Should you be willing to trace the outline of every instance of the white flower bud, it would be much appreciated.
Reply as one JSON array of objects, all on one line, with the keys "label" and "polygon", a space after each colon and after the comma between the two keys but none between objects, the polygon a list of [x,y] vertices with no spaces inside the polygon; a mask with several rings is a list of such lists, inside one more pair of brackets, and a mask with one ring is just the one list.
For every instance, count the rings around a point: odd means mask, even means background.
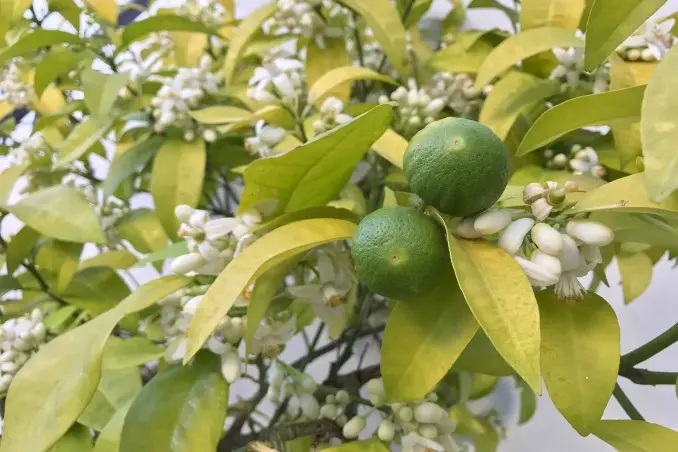
[{"label": "white flower bud", "polygon": [[175,363],[181,361],[184,357],[186,353],[187,349],[187,339],[183,337],[179,337],[172,341],[167,347],[164,354],[165,360],[170,363]]},{"label": "white flower bud", "polygon": [[531,239],[539,248],[543,252],[556,256],[563,250],[563,241],[560,232],[549,225],[545,223],[537,223],[531,230]]},{"label": "white flower bud", "polygon": [[444,100],[440,98],[436,98],[426,105],[423,111],[425,115],[430,116],[434,116],[440,113],[440,111],[444,108],[445,104]]},{"label": "white flower bud", "polygon": [[631,61],[636,61],[640,59],[641,57],[641,51],[638,49],[629,49],[626,54],[627,59]]},{"label": "white flower bud", "polygon": [[365,427],[366,423],[364,418],[360,416],[355,416],[347,422],[344,426],[342,430],[343,435],[348,439],[356,439]]},{"label": "white flower bud", "polygon": [[643,61],[648,62],[656,61],[657,60],[656,56],[651,49],[647,48],[641,51],[641,56],[640,56]]},{"label": "white flower bud", "polygon": [[408,121],[408,125],[415,128],[421,126],[422,122],[421,118],[420,118],[417,116],[412,116]]},{"label": "white flower bud", "polygon": [[171,271],[176,274],[186,274],[197,270],[207,263],[200,253],[190,253],[185,255],[180,256],[174,259],[171,264]]},{"label": "white flower bud", "polygon": [[431,402],[425,402],[418,405],[414,410],[414,419],[419,423],[425,423],[434,424],[439,422],[445,418],[447,414],[443,408],[436,404]]},{"label": "white flower bud", "polygon": [[348,392],[344,390],[341,390],[337,392],[335,396],[336,402],[340,406],[344,407],[350,403],[350,396]]},{"label": "white flower bud", "polygon": [[268,400],[274,403],[278,403],[280,399],[280,391],[278,388],[271,386],[268,390],[266,396]]},{"label": "white flower bud", "polygon": [[395,436],[395,428],[392,422],[388,420],[383,420],[378,429],[377,435],[380,440],[388,443],[392,442]]},{"label": "white flower bud", "polygon": [[211,129],[207,129],[203,131],[202,136],[205,141],[209,143],[216,141],[217,137],[217,134],[215,130]]},{"label": "white flower bud", "polygon": [[474,229],[474,224],[475,218],[464,218],[457,224],[453,232],[457,236],[468,239],[474,239],[482,237],[482,234]]},{"label": "white flower bud", "polygon": [[397,414],[400,419],[405,422],[409,422],[413,420],[414,418],[414,413],[411,407],[407,406],[403,406],[403,407],[399,409]]},{"label": "white flower bud", "polygon": [[309,419],[317,419],[320,413],[320,407],[318,402],[313,395],[308,393],[304,393],[299,396],[301,410],[303,415]]},{"label": "white flower bud", "polygon": [[546,190],[540,183],[533,182],[525,186],[523,193],[523,200],[526,204],[530,204],[540,198],[544,197]]},{"label": "white flower bud", "polygon": [[614,239],[614,235],[611,229],[600,223],[587,220],[571,220],[566,226],[566,231],[568,235],[582,242],[590,245],[605,246],[611,243]]},{"label": "white flower bud", "polygon": [[31,331],[31,335],[32,335],[34,340],[39,343],[43,342],[47,332],[47,330],[46,326],[42,323],[37,323],[39,324],[35,325]]},{"label": "white flower bud", "polygon": [[418,430],[419,434],[425,438],[431,439],[435,439],[438,435],[438,431],[435,425],[425,424],[419,426]]},{"label": "white flower bud", "polygon": [[563,241],[563,248],[558,257],[561,262],[561,267],[564,272],[572,271],[578,268],[581,263],[581,259],[580,252],[576,243],[568,234],[561,234]]},{"label": "white flower bud", "polygon": [[287,414],[292,418],[295,419],[299,417],[301,413],[301,409],[299,405],[291,403],[289,403],[286,410]]},{"label": "white flower bud", "polygon": [[527,234],[531,229],[535,223],[535,220],[531,218],[521,218],[511,223],[502,233],[499,240],[499,246],[512,255],[516,254],[521,247]]},{"label": "white flower bud", "polygon": [[317,387],[317,383],[313,380],[313,378],[308,375],[304,375],[304,376],[301,383],[301,388],[302,388],[304,392],[311,394],[316,391]]},{"label": "white flower bud", "polygon": [[366,387],[368,391],[372,395],[385,395],[383,381],[381,378],[375,378],[368,381]]},{"label": "white flower bud", "polygon": [[560,277],[560,273],[556,273],[546,268],[542,268],[538,264],[519,256],[513,256],[516,261],[522,268],[528,279],[533,286],[540,287],[546,287],[555,284]]},{"label": "white flower bud", "polygon": [[579,190],[579,185],[577,182],[573,181],[566,181],[564,184],[564,191],[567,193],[575,192]]},{"label": "white flower bud", "polygon": [[228,351],[230,351],[230,347],[226,344],[222,342],[212,335],[207,342],[207,348],[213,353],[218,355],[222,355]]},{"label": "white flower bud", "polygon": [[346,415],[344,414],[340,414],[335,420],[335,421],[338,425],[343,427],[347,422],[348,420]]},{"label": "white flower bud", "polygon": [[194,213],[195,209],[187,205],[183,204],[175,207],[174,213],[176,218],[182,223],[188,224],[189,221],[192,214]]},{"label": "white flower bud", "polygon": [[285,378],[285,376],[281,373],[275,373],[275,374],[271,380],[270,385],[275,388],[281,388],[284,382]]},{"label": "white flower bud", "polygon": [[191,227],[196,228],[202,228],[209,219],[209,213],[203,210],[195,210],[190,217],[188,223]]},{"label": "white flower bud", "polygon": [[323,120],[317,119],[312,122],[312,127],[315,133],[318,134],[323,133],[325,130],[325,123]]},{"label": "white flower bud", "polygon": [[4,373],[13,374],[19,369],[19,365],[17,363],[13,362],[4,362],[0,364],[0,371]]},{"label": "white flower bud", "polygon": [[221,355],[221,372],[225,380],[231,385],[237,378],[239,378],[242,372],[242,365],[240,357],[236,350],[232,350],[229,352]]},{"label": "white flower bud", "polygon": [[191,130],[186,130],[183,135],[184,141],[191,142],[195,139],[195,133]]},{"label": "white flower bud", "polygon": [[533,263],[541,267],[546,271],[554,275],[557,275],[558,279],[562,273],[562,266],[560,261],[557,257],[547,253],[537,250],[533,254],[531,260]]},{"label": "white flower bud", "polygon": [[336,405],[332,404],[325,404],[320,408],[320,412],[319,413],[320,417],[329,419],[333,419],[337,416],[338,412],[338,409]]},{"label": "white flower bud", "polygon": [[546,219],[549,215],[553,209],[553,205],[549,204],[547,200],[543,198],[539,198],[531,204],[531,210],[533,215],[538,221],[542,221]]},{"label": "white flower bud", "polygon": [[183,311],[194,316],[197,311],[198,308],[204,297],[204,295],[199,295],[194,297],[193,297],[186,302],[183,307]]},{"label": "white flower bud", "polygon": [[484,235],[490,235],[505,229],[511,222],[511,216],[507,209],[492,209],[480,214],[474,221],[473,226],[475,230]]}]

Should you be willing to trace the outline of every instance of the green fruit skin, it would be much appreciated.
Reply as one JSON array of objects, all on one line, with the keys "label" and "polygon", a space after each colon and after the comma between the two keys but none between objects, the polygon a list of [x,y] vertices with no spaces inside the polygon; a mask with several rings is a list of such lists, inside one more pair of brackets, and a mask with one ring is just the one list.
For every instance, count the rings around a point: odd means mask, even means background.
[{"label": "green fruit skin", "polygon": [[488,209],[499,199],[507,185],[510,174],[509,156],[502,140],[487,127],[477,122],[461,118],[446,118],[430,124],[415,135],[410,142],[404,157],[404,164],[403,168],[411,189],[426,202],[442,212],[455,216],[468,217]]},{"label": "green fruit skin", "polygon": [[367,216],[361,221],[353,238],[352,253],[357,277],[372,291],[386,297],[401,300],[413,299],[424,294],[435,285],[440,277],[454,277],[450,265],[446,240],[442,229],[433,219],[412,208],[396,206],[381,208]]}]

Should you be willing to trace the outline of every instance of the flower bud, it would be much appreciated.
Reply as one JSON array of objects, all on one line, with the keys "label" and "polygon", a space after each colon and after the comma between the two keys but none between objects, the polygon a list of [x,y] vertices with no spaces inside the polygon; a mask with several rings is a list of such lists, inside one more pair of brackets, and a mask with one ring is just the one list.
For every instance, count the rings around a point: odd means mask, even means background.
[{"label": "flower bud", "polygon": [[349,439],[356,439],[365,427],[366,423],[364,418],[360,416],[355,416],[347,422],[344,426],[342,430],[343,436]]},{"label": "flower bud", "polygon": [[570,193],[575,192],[579,190],[579,185],[577,182],[573,181],[566,181],[564,184],[564,190],[566,193]]},{"label": "flower bud", "polygon": [[239,378],[242,372],[242,365],[240,357],[236,350],[232,350],[229,352],[221,355],[221,372],[226,381],[231,384],[238,378]]},{"label": "flower bud", "polygon": [[555,256],[561,252],[563,247],[563,241],[560,232],[549,225],[545,223],[537,223],[531,230],[531,239],[541,251]]},{"label": "flower bud", "polygon": [[568,162],[568,160],[567,156],[561,153],[557,154],[553,157],[552,161],[557,168],[564,168]]},{"label": "flower bud", "polygon": [[545,198],[541,198],[533,202],[531,206],[531,210],[533,215],[538,221],[542,221],[546,219],[549,215],[553,209],[553,207]]},{"label": "flower bud", "polygon": [[392,422],[388,420],[383,420],[378,429],[377,435],[380,440],[388,443],[392,442],[395,436],[395,428]]},{"label": "flower bud", "polygon": [[183,306],[183,311],[194,316],[197,311],[198,308],[204,297],[204,295],[199,295],[189,299]]},{"label": "flower bud", "polygon": [[181,361],[184,357],[186,353],[187,349],[187,339],[183,337],[178,337],[168,344],[167,348],[165,350],[164,357],[167,362],[171,363],[175,363]]},{"label": "flower bud", "polygon": [[317,419],[320,413],[320,407],[318,402],[312,394],[304,393],[299,396],[301,411],[304,416],[309,419]]},{"label": "flower bud", "polygon": [[419,423],[425,423],[434,424],[441,421],[447,414],[443,408],[436,404],[431,402],[424,402],[415,407],[414,412],[414,419]]},{"label": "flower bud", "polygon": [[203,131],[202,135],[204,140],[209,143],[216,141],[217,137],[217,132],[212,129],[207,129]]},{"label": "flower bud", "polygon": [[546,189],[539,183],[533,182],[526,185],[523,191],[523,200],[526,204],[530,204],[538,199],[543,197],[546,193]]},{"label": "flower bud", "polygon": [[550,160],[551,159],[554,157],[554,151],[551,149],[547,149],[545,150],[544,150],[543,154],[545,158]]},{"label": "flower bud", "polygon": [[191,216],[195,210],[191,207],[182,203],[181,205],[176,206],[174,212],[175,216],[179,221],[183,223],[188,224]]},{"label": "flower bud", "polygon": [[191,142],[195,139],[195,133],[191,130],[186,130],[184,133],[183,137],[184,141]]},{"label": "flower bud", "polygon": [[561,204],[565,201],[566,197],[566,191],[560,188],[552,190],[548,192],[547,199],[550,205],[556,206]]},{"label": "flower bud", "polygon": [[536,287],[546,287],[556,283],[560,277],[560,273],[556,273],[546,268],[542,268],[538,264],[519,256],[514,256],[515,261],[520,265],[531,284]]},{"label": "flower bud", "polygon": [[301,382],[301,388],[302,388],[304,392],[311,394],[317,389],[317,383],[308,375],[304,375]]},{"label": "flower bud", "polygon": [[424,424],[419,426],[418,430],[419,434],[425,438],[431,439],[435,439],[438,435],[438,431],[435,425],[428,424]]},{"label": "flower bud", "polygon": [[339,406],[345,406],[349,404],[350,402],[350,396],[348,392],[344,390],[341,390],[337,392],[335,396],[337,404],[339,404]]},{"label": "flower bud", "polygon": [[582,242],[590,245],[605,246],[611,243],[614,239],[614,235],[611,229],[600,223],[587,220],[571,220],[566,226],[566,231],[568,235]]},{"label": "flower bud", "polygon": [[444,100],[440,98],[436,98],[426,105],[424,109],[424,114],[428,116],[434,116],[440,113],[440,112],[444,107],[445,104]]},{"label": "flower bud", "polygon": [[207,348],[213,353],[219,355],[223,354],[230,350],[230,347],[226,344],[222,342],[216,337],[213,336],[208,339],[207,344]]},{"label": "flower bud", "polygon": [[178,257],[173,260],[171,264],[171,271],[176,274],[186,274],[197,270],[206,264],[205,260],[200,253],[189,253]]},{"label": "flower bud", "polygon": [[641,59],[646,62],[650,62],[658,60],[657,59],[655,55],[651,49],[647,48],[641,51]]},{"label": "flower bud", "polygon": [[475,230],[473,226],[474,224],[475,218],[468,217],[461,220],[456,226],[453,232],[457,236],[468,239],[476,239],[482,237],[482,234]]},{"label": "flower bud", "polygon": [[323,418],[332,419],[333,419],[337,416],[338,410],[337,406],[333,404],[324,404],[320,409],[319,416]]},{"label": "flower bud", "polygon": [[554,275],[559,279],[562,272],[562,266],[560,260],[556,257],[551,254],[549,254],[538,250],[533,253],[531,260],[533,263],[539,266],[544,270]]},{"label": "flower bud", "polygon": [[492,209],[480,214],[474,221],[473,226],[475,230],[484,235],[490,235],[505,229],[511,222],[511,216],[507,209]]},{"label": "flower bud", "polygon": [[397,414],[400,419],[405,422],[409,422],[413,420],[414,418],[414,413],[411,407],[407,406],[403,406],[403,407],[399,409]]},{"label": "flower bud", "polygon": [[266,397],[268,400],[274,403],[278,403],[280,399],[280,391],[278,388],[274,387],[269,387]]},{"label": "flower bud", "polygon": [[641,51],[638,49],[629,49],[626,54],[626,58],[631,61],[636,61],[640,59],[641,59]]},{"label": "flower bud", "polygon": [[535,224],[535,220],[531,218],[521,218],[511,223],[502,233],[499,240],[499,246],[512,255],[516,254],[521,247],[527,234]]},{"label": "flower bud", "polygon": [[368,391],[371,395],[384,395],[384,389],[383,380],[380,378],[375,378],[368,381],[366,387]]}]

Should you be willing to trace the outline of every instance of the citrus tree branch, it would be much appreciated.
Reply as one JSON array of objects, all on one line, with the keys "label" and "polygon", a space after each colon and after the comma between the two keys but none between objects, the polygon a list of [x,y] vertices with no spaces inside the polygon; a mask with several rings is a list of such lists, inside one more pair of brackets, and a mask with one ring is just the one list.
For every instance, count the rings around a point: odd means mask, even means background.
[{"label": "citrus tree branch", "polygon": [[678,378],[678,372],[653,371],[645,369],[640,369],[632,367],[621,367],[619,373],[619,375],[624,377],[637,384],[644,385],[675,385]]},{"label": "citrus tree branch", "polygon": [[639,420],[643,421],[644,419],[640,412],[637,410],[630,400],[626,395],[621,388],[617,382],[614,389],[613,395],[617,401],[621,406],[629,417],[630,419],[635,420]]},{"label": "citrus tree branch", "polygon": [[622,365],[625,366],[631,367],[643,362],[667,348],[678,341],[678,322],[676,324],[652,340],[621,357]]}]

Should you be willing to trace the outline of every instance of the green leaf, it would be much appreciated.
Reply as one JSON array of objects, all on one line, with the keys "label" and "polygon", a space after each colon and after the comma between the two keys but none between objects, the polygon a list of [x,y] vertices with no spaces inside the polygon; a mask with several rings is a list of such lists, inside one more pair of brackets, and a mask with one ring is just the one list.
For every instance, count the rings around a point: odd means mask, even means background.
[{"label": "green leaf", "polygon": [[56,164],[56,168],[61,168],[80,158],[96,143],[107,133],[113,123],[111,117],[98,120],[92,116],[85,120],[74,127],[69,135],[57,148],[59,154]]},{"label": "green leaf", "polygon": [[36,67],[34,81],[34,88],[37,96],[40,97],[49,84],[53,82],[59,76],[75,68],[86,59],[86,54],[82,53],[74,52],[72,48],[54,47],[43,57]]},{"label": "green leaf", "polygon": [[[452,263],[460,287],[473,314],[499,353],[537,393],[541,393],[539,312],[537,302],[532,288],[523,271],[511,256],[500,248],[486,241],[472,241],[455,238],[452,234],[448,234],[448,246]],[[438,218],[443,221],[443,217],[438,214]]]},{"label": "green leaf", "polygon": [[498,353],[495,348],[482,330],[479,330],[473,338],[455,363],[452,370],[462,370],[477,373],[481,373],[489,375],[501,376],[514,375],[515,372]]},{"label": "green leaf", "polygon": [[45,451],[63,435],[84,410],[97,388],[101,373],[101,363],[104,347],[110,333],[121,318],[130,313],[143,309],[188,284],[189,278],[173,276],[155,280],[139,288],[115,308],[83,325],[57,337],[45,345],[22,367],[13,380],[6,401],[6,414],[0,452]]},{"label": "green leaf", "polygon": [[15,184],[22,175],[27,168],[28,165],[17,165],[13,166],[10,166],[1,173],[0,174],[0,203],[3,203],[7,202],[13,190]]},{"label": "green leaf", "polygon": [[354,168],[373,143],[380,137],[390,124],[392,115],[390,105],[381,105],[326,133],[319,135],[312,140],[280,156],[256,160],[249,165],[245,172],[245,189],[241,198],[240,211],[246,210],[257,202],[267,200],[277,200],[275,213],[280,214],[311,207],[324,205],[333,199],[349,180]]},{"label": "green leaf", "polygon": [[389,128],[383,134],[372,146],[372,149],[398,168],[402,168],[404,155],[407,149],[408,141],[393,130]]},{"label": "green leaf", "polygon": [[350,82],[358,80],[375,80],[394,85],[399,85],[396,81],[390,77],[367,68],[351,66],[346,66],[333,69],[318,78],[313,85],[310,86],[308,98],[310,102],[319,108],[323,101],[343,85]]},{"label": "green leaf", "polygon": [[492,422],[488,420],[475,415],[464,405],[458,404],[449,411],[450,418],[456,423],[455,433],[460,435],[473,437],[474,450],[478,452],[496,452],[500,439],[497,431]]},{"label": "green leaf", "polygon": [[678,137],[678,125],[674,117],[678,103],[673,100],[673,96],[667,96],[666,92],[671,92],[678,87],[678,83],[675,79],[675,72],[678,67],[678,49],[672,49],[665,57],[652,76],[647,86],[646,93],[642,103],[641,130],[645,171],[645,182],[651,201],[660,202],[667,198],[678,186],[678,158],[675,154],[675,144]]},{"label": "green leaf", "polygon": [[21,283],[15,278],[11,276],[7,275],[0,275],[0,295],[4,295],[7,292],[14,290],[20,290],[22,287]]},{"label": "green leaf", "polygon": [[520,410],[518,424],[522,425],[530,421],[533,417],[536,411],[537,407],[537,399],[536,395],[533,390],[524,383],[519,384],[520,398]]},{"label": "green leaf", "polygon": [[477,73],[488,55],[493,51],[494,47],[489,41],[483,38],[483,33],[474,31],[465,31],[455,35],[455,42],[445,48],[435,52],[427,62],[427,64],[438,71],[451,72],[456,72]]},{"label": "green leaf", "polygon": [[165,141],[164,137],[156,135],[140,142],[114,158],[112,162],[107,176],[102,185],[103,192],[105,197],[109,196],[114,193],[121,183],[127,178],[143,167],[158,151]]},{"label": "green leaf", "polygon": [[543,377],[550,397],[558,410],[581,436],[590,434],[600,419],[608,403],[616,382],[620,357],[620,331],[615,312],[605,300],[594,293],[586,293],[583,300],[568,301],[558,299],[551,290],[538,292],[539,307],[541,316],[542,347],[541,352]]},{"label": "green leaf", "polygon": [[382,442],[375,438],[367,440],[348,442],[341,445],[323,449],[323,452],[388,452],[389,448]]},{"label": "green leaf", "polygon": [[340,240],[345,240],[351,238],[356,228],[355,224],[346,220],[330,219],[309,219],[289,224],[276,229],[245,248],[221,273],[207,291],[189,328],[187,353],[185,358],[186,362],[197,352],[248,284],[278,264],[289,258],[318,246]]},{"label": "green leaf", "polygon": [[517,62],[557,47],[583,47],[584,43],[580,39],[575,37],[574,31],[551,27],[542,27],[524,31],[510,37],[497,46],[487,57],[480,68],[475,83],[475,88],[481,89],[504,71],[515,65]]},{"label": "green leaf", "polygon": [[[455,280],[451,277],[441,279],[440,283],[427,294],[412,302],[398,301],[391,313],[385,330],[381,352],[381,371],[388,400],[401,402],[420,399],[432,390],[447,373],[479,328],[465,301],[464,297]],[[453,273],[451,267],[447,273]]]},{"label": "green leaf", "polygon": [[222,124],[239,122],[243,121],[247,122],[251,121],[253,117],[253,113],[247,110],[241,108],[230,106],[213,106],[202,109],[189,112],[190,116],[200,123],[205,124]]},{"label": "green leaf", "polygon": [[135,22],[125,27],[122,36],[122,42],[115,52],[119,53],[126,49],[132,42],[140,39],[153,32],[166,31],[183,31],[210,34],[215,34],[216,31],[206,26],[201,22],[177,15],[166,15],[161,15],[153,16],[143,20]]},{"label": "green leaf", "polygon": [[593,70],[605,60],[627,37],[631,35],[664,4],[667,0],[595,0],[590,10],[586,27],[585,66],[587,70]]},{"label": "green leaf", "polygon": [[86,426],[99,431],[103,430],[110,420],[120,408],[129,405],[140,390],[142,386],[139,372],[136,368],[108,369],[104,364],[98,386],[96,390],[85,409],[78,418],[78,422]]},{"label": "green leaf", "polygon": [[650,257],[644,252],[633,253],[625,252],[622,244],[622,251],[617,256],[617,263],[619,270],[624,297],[624,302],[628,304],[644,293],[651,283],[653,272],[653,263]]},{"label": "green leaf", "polygon": [[34,192],[16,204],[4,207],[25,224],[43,235],[61,240],[82,243],[88,242],[105,243],[106,237],[101,226],[97,215],[79,190],[62,185],[58,185]]},{"label": "green leaf", "polygon": [[310,452],[313,450],[313,446],[315,439],[313,436],[303,436],[290,441],[286,441],[284,450],[287,452]]},{"label": "green leaf", "polygon": [[130,212],[121,218],[116,226],[117,231],[121,238],[127,241],[138,251],[142,253],[149,253],[161,250],[165,248],[169,240],[161,225],[154,211],[147,209],[139,209]]},{"label": "green leaf", "polygon": [[675,217],[678,212],[678,193],[674,193],[660,203],[655,203],[650,200],[645,187],[645,177],[641,172],[607,183],[584,194],[574,208],[574,212],[616,211],[628,213],[652,213]]},{"label": "green leaf", "polygon": [[245,50],[248,44],[260,30],[262,23],[268,19],[276,11],[276,3],[270,3],[256,10],[245,18],[238,26],[236,30],[231,37],[224,63],[223,71],[225,83],[231,85],[238,61]]},{"label": "green leaf", "polygon": [[592,433],[599,438],[615,448],[620,452],[671,452],[676,444],[678,444],[678,433],[660,425],[648,422],[633,420],[605,420],[599,422],[594,429]]},{"label": "green leaf", "polygon": [[71,305],[67,305],[58,309],[50,314],[44,321],[45,326],[50,330],[58,331],[68,320],[70,320],[72,315],[78,311],[77,307]]},{"label": "green leaf", "polygon": [[[130,291],[124,280],[113,269],[102,267],[92,267],[78,272],[72,280],[66,289],[61,295],[65,298],[68,303],[76,306],[84,310],[93,315],[98,315],[114,307],[122,300],[129,295]],[[136,329],[136,324],[131,326]]]},{"label": "green leaf", "polygon": [[88,452],[92,451],[92,441],[90,433],[86,427],[75,423],[49,450],[49,452]]},{"label": "green leaf", "polygon": [[126,73],[119,73],[105,74],[97,71],[91,68],[87,68],[81,72],[81,80],[85,103],[91,114],[102,121],[109,116],[116,100],[120,97],[120,91],[125,87],[129,80],[129,75]]},{"label": "green leaf", "polygon": [[228,403],[228,385],[220,373],[220,361],[218,356],[206,351],[186,366],[175,365],[153,378],[142,390],[131,406],[127,414],[123,428],[119,452],[186,452],[215,450],[222,434]]},{"label": "green leaf", "polygon": [[368,3],[361,0],[338,0],[338,2],[349,8],[359,14],[365,21],[367,26],[373,30],[374,36],[383,49],[388,59],[396,70],[402,75],[406,64],[406,49],[405,30],[395,5],[389,0],[370,0]]},{"label": "green leaf", "polygon": [[205,170],[206,156],[205,144],[201,139],[190,142],[175,139],[165,141],[155,157],[151,176],[150,189],[155,205],[157,215],[167,234],[171,237],[176,238],[179,223],[174,214],[175,206],[182,204],[186,204],[196,208],[200,199]]},{"label": "green leaf", "polygon": [[[306,76],[307,86],[313,87],[318,80],[328,73],[338,68],[343,68],[351,66],[351,60],[346,47],[346,43],[344,39],[330,38],[325,37],[325,47],[320,47],[315,40],[311,40],[307,47],[307,57]],[[328,93],[326,97],[333,96],[338,98],[348,105],[351,87],[349,83],[343,83],[338,85]]]},{"label": "green leaf", "polygon": [[112,336],[108,341],[104,349],[103,362],[103,367],[112,370],[136,367],[159,358],[163,353],[164,349],[145,338],[139,337],[134,337],[127,339],[122,339]]},{"label": "green leaf", "polygon": [[124,421],[131,405],[131,402],[121,408],[114,414],[101,432],[95,443],[94,452],[119,452],[120,442]]},{"label": "green leaf", "polygon": [[71,281],[77,270],[80,258],[83,248],[83,244],[79,243],[66,242],[62,241],[54,241],[54,245],[57,251],[62,257],[58,271],[58,275],[56,287],[57,292],[61,292],[64,291]]},{"label": "green leaf", "polygon": [[8,245],[6,252],[6,262],[8,274],[13,274],[23,261],[28,257],[40,238],[40,234],[36,231],[28,226],[24,226],[11,240]]},{"label": "green leaf", "polygon": [[638,86],[597,94],[587,95],[568,100],[549,109],[537,119],[525,136],[518,149],[518,156],[524,155],[541,147],[574,130],[588,126],[601,125],[624,122],[636,122],[640,117],[640,112],[645,86]]},{"label": "green leaf", "polygon": [[137,263],[137,257],[129,251],[122,249],[114,250],[104,252],[98,255],[80,262],[78,270],[95,267],[107,267],[113,269],[120,270],[129,268],[133,266]]},{"label": "green leaf", "polygon": [[149,254],[145,256],[137,262],[138,267],[139,266],[154,262],[163,261],[166,259],[180,256],[188,253],[188,247],[186,241],[181,241],[168,246],[155,252]]},{"label": "green leaf", "polygon": [[84,41],[76,35],[62,31],[42,29],[38,28],[31,32],[26,34],[14,44],[0,52],[0,66],[4,66],[8,61],[15,57],[21,56],[37,50],[41,48],[64,43],[75,45],[85,45]]},{"label": "green leaf", "polygon": [[526,30],[546,26],[550,26],[573,30],[577,30],[585,5],[585,0],[524,0],[521,4],[520,20],[521,30]]}]

